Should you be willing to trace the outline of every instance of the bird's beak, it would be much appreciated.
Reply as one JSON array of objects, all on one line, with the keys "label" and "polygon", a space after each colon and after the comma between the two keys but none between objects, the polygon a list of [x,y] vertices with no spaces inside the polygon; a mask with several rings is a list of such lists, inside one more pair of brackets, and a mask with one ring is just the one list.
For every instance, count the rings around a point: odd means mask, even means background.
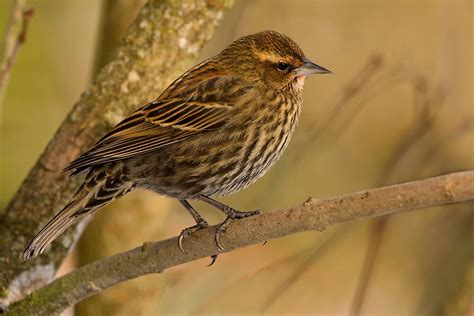
[{"label": "bird's beak", "polygon": [[297,76],[306,76],[314,74],[328,74],[332,73],[331,71],[325,68],[314,63],[308,59],[307,58],[303,58],[303,64],[299,67],[295,69],[294,70]]}]

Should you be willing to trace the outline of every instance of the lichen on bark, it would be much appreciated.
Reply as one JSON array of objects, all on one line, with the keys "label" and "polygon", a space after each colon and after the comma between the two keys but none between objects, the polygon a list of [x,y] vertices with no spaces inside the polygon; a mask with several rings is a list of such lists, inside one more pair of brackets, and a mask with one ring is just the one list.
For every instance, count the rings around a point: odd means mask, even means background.
[{"label": "lichen on bark", "polygon": [[[50,217],[54,215],[67,201],[78,187],[80,179],[72,179],[60,171],[85,149],[93,144],[104,132],[137,107],[157,97],[164,88],[178,75],[192,65],[204,44],[210,39],[224,12],[231,7],[234,1],[228,0],[198,1],[192,0],[152,0],[145,5],[132,25],[108,64],[100,71],[92,85],[83,93],[46,148],[11,201],[0,215],[0,280],[0,305],[7,305],[33,289],[43,285],[52,276],[35,272],[39,266],[51,265],[55,271],[80,233],[77,229],[69,229],[60,240],[54,243],[48,252],[30,263],[21,263],[17,258],[26,243]],[[11,286],[26,271],[28,276],[20,293],[12,293]]]}]

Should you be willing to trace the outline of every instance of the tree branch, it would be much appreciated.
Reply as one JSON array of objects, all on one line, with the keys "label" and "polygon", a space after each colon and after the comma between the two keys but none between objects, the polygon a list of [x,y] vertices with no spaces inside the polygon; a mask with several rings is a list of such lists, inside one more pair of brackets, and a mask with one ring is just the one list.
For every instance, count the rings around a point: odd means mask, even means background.
[{"label": "tree branch", "polygon": [[[309,230],[323,230],[328,226],[362,218],[367,218],[433,206],[474,200],[474,171],[465,171],[427,179],[389,186],[323,199],[308,199],[305,203],[291,208],[275,211],[268,211],[261,215],[242,219],[231,224],[222,239],[222,243],[229,251],[249,245],[261,243],[267,240]],[[160,273],[171,267],[216,254],[220,252],[215,243],[214,237],[216,225],[196,232],[184,241],[186,252],[182,254],[178,247],[177,237],[157,242],[149,242],[129,251],[96,261],[80,268],[54,281],[50,284],[34,292],[25,299],[11,305],[9,313],[16,315],[47,314],[56,314],[85,298],[116,284],[145,274]]]},{"label": "tree branch", "polygon": [[8,81],[11,70],[20,48],[26,40],[27,30],[29,21],[35,12],[32,9],[24,10],[25,2],[24,0],[15,0],[12,5],[10,16],[6,28],[2,47],[0,53],[0,122],[1,124],[3,113],[3,101],[4,99]]},{"label": "tree branch", "polygon": [[194,63],[202,47],[211,37],[226,10],[232,5],[232,0],[199,1],[191,0],[150,0],[143,8],[112,57],[110,63],[102,69],[96,78],[95,83],[84,92],[56,133],[14,197],[0,216],[0,305],[8,305],[33,289],[49,282],[68,251],[78,238],[84,227],[83,223],[66,232],[58,241],[53,244],[52,251],[31,263],[25,264],[18,264],[18,256],[25,244],[70,198],[79,185],[79,179],[72,179],[60,172],[69,162],[90,146],[110,128],[139,106],[156,98],[165,87],[175,78]]}]

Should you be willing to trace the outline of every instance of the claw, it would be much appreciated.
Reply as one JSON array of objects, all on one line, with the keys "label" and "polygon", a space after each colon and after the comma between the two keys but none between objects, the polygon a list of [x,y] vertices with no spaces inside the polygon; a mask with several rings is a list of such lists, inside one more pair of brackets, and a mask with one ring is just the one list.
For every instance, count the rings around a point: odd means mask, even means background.
[{"label": "claw", "polygon": [[179,248],[183,254],[185,252],[183,246],[182,241],[183,243],[184,236],[183,231],[182,231],[179,236],[178,243]]},{"label": "claw", "polygon": [[201,229],[208,227],[210,225],[205,221],[204,220],[194,225],[194,226],[183,229],[180,234],[178,240],[178,244],[179,248],[184,254],[185,250],[184,252],[183,242],[185,236],[186,237],[195,232]]},{"label": "claw", "polygon": [[218,256],[219,255],[212,255],[211,258],[211,263],[208,265],[206,266],[208,267],[212,266],[215,262]]},{"label": "claw", "polygon": [[218,234],[216,233],[215,237],[215,241],[218,248],[223,251],[225,252],[227,250],[220,244],[219,239],[220,241],[220,234]]},{"label": "claw", "polygon": [[237,220],[237,218],[233,217],[227,217],[219,226],[216,231],[215,237],[215,241],[218,248],[223,251],[225,252],[226,250],[222,245],[220,242],[220,238],[221,236],[227,228],[230,223],[235,220]]},{"label": "claw", "polygon": [[217,247],[221,250],[225,252],[226,250],[222,245],[220,242],[220,238],[230,224],[230,223],[239,219],[256,215],[260,214],[260,211],[256,210],[257,211],[242,212],[234,210],[233,209],[233,213],[226,218],[219,226],[217,229],[215,236],[215,240]]}]

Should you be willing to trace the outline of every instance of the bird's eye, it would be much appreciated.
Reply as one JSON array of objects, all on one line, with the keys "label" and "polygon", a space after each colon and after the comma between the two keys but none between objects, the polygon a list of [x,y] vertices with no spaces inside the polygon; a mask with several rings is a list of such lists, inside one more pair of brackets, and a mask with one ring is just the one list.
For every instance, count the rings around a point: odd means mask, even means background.
[{"label": "bird's eye", "polygon": [[280,61],[276,63],[276,68],[280,71],[285,71],[289,68],[289,64],[285,62],[281,61]]}]

